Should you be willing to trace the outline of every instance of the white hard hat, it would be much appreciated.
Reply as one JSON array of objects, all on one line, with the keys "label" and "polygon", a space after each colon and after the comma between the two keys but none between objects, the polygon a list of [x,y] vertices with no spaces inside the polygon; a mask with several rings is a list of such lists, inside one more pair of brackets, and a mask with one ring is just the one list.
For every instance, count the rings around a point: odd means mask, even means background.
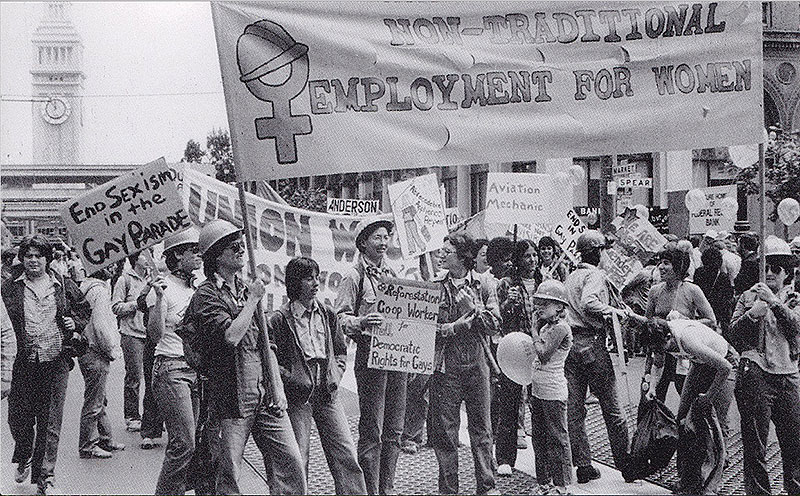
[{"label": "white hard hat", "polygon": [[765,256],[786,256],[793,257],[789,243],[778,237],[770,234],[766,239],[764,244]]},{"label": "white hard hat", "polygon": [[386,228],[388,233],[391,234],[394,225],[389,214],[386,214],[378,216],[363,218],[356,227],[355,235],[356,247],[360,244],[367,235],[365,232],[371,227],[377,225],[376,229],[380,227]]},{"label": "white hard hat", "polygon": [[566,287],[563,283],[555,279],[549,279],[542,282],[538,287],[536,292],[532,297],[536,299],[541,299],[554,301],[569,305]]},{"label": "white hard hat", "polygon": [[199,233],[198,250],[202,256],[219,240],[231,234],[238,233],[243,231],[231,223],[221,219],[215,219],[204,226]]},{"label": "white hard hat", "polygon": [[164,252],[181,245],[188,244],[197,244],[199,241],[199,230],[195,227],[191,227],[191,228],[176,234],[168,238],[164,241]]}]

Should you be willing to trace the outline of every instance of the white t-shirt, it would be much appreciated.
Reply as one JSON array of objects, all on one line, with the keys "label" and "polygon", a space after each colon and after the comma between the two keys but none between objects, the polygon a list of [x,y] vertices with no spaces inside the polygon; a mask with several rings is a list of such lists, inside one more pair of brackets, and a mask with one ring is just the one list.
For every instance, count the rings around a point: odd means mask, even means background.
[{"label": "white t-shirt", "polygon": [[726,357],[729,347],[728,342],[719,334],[714,330],[703,324],[697,321],[689,320],[674,320],[669,322],[671,332],[675,339],[680,351],[672,354],[678,357],[697,363],[702,363],[702,361],[691,355],[691,352],[686,350],[693,348],[693,345],[703,345],[707,346],[722,356]]},{"label": "white t-shirt", "polygon": [[[167,283],[162,300],[164,306],[165,324],[163,334],[155,349],[155,355],[160,355],[172,357],[180,357],[184,356],[183,344],[181,339],[175,332],[176,325],[181,321],[195,291],[193,287],[188,287],[182,279],[170,273],[165,279]],[[147,297],[148,309],[156,305],[156,293],[152,290]]]}]

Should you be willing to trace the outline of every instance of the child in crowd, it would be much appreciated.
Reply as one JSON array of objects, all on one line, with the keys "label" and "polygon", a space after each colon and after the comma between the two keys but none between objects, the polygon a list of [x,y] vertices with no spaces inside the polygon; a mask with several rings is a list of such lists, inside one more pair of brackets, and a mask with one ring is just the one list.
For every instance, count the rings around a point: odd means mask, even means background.
[{"label": "child in crowd", "polygon": [[541,283],[533,297],[535,313],[542,326],[538,332],[534,331],[533,342],[536,355],[533,367],[530,402],[532,425],[543,427],[544,433],[532,436],[535,459],[536,476],[539,487],[537,494],[568,494],[567,487],[571,482],[572,470],[572,456],[568,432],[567,413],[568,386],[564,371],[565,362],[573,341],[572,333],[569,325],[564,321],[565,309],[568,304],[567,292],[563,283],[555,279],[550,279]]}]

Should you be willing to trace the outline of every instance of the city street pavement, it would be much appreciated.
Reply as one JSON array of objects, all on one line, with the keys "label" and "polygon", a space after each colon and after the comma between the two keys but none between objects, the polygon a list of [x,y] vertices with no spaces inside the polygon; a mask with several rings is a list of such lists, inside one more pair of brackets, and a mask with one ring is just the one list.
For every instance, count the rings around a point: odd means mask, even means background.
[{"label": "city street pavement", "polygon": [[[78,458],[77,447],[80,409],[82,405],[83,379],[77,367],[71,372],[56,470],[56,494],[152,494],[164,455],[165,436],[161,447],[151,450],[141,450],[139,433],[125,432],[122,411],[122,393],[124,370],[122,360],[113,362],[108,384],[109,410],[116,441],[125,443],[127,447],[109,460],[86,460]],[[601,479],[585,484],[572,484],[571,489],[574,494],[670,494],[667,489],[647,482],[625,483],[618,470],[599,463],[595,463],[602,474]],[[18,485],[14,481],[15,466],[10,463],[13,446],[7,423],[7,402],[3,400],[1,408],[0,445],[2,460],[0,464],[0,494],[35,494],[36,487],[28,483]],[[265,494],[268,490],[263,478],[246,462],[243,466],[241,484],[245,494]],[[638,401],[638,392],[644,359],[636,358],[629,363],[628,382],[633,402]],[[518,451],[516,470],[534,476],[534,455],[529,443],[528,449]],[[352,366],[354,351],[351,347],[347,372],[341,386],[352,391],[356,390]],[[468,446],[469,438],[466,429],[466,417],[462,408],[461,442]],[[678,395],[671,387],[666,403],[673,409],[677,407]],[[624,378],[618,375],[621,404],[627,401]],[[739,430],[738,412],[734,406],[731,410],[731,428]],[[464,472],[473,470],[471,460],[464,460],[460,468]],[[429,471],[435,476],[435,466]]]}]

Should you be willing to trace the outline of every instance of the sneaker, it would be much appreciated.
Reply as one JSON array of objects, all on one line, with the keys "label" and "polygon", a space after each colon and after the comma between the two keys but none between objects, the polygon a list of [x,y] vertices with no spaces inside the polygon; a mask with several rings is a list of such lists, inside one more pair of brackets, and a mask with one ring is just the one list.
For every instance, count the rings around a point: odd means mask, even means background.
[{"label": "sneaker", "polygon": [[571,494],[566,487],[562,486],[553,486],[547,494],[550,495],[566,496]]},{"label": "sneaker", "polygon": [[111,452],[107,451],[99,446],[100,445],[96,445],[89,450],[83,450],[79,451],[79,457],[83,459],[107,459],[113,456]]},{"label": "sneaker", "polygon": [[129,432],[139,432],[141,429],[141,420],[137,419],[126,419],[126,430]]},{"label": "sneaker", "polygon": [[31,459],[26,460],[28,461],[18,463],[15,478],[15,482],[19,484],[23,483],[29,476],[31,471]]},{"label": "sneaker", "polygon": [[549,483],[539,485],[534,493],[534,495],[540,496],[549,494],[551,490],[555,487],[552,482],[547,482]]},{"label": "sneaker", "polygon": [[498,466],[497,470],[497,474],[500,476],[511,476],[512,474],[512,467],[508,464],[503,464]]},{"label": "sneaker", "polygon": [[54,484],[52,480],[48,478],[47,480],[42,481],[38,484],[37,491],[37,495],[44,495],[53,494],[52,491]]},{"label": "sneaker", "polygon": [[411,454],[416,454],[418,451],[418,446],[416,442],[409,440],[403,442],[401,448],[404,453]]},{"label": "sneaker", "polygon": [[141,449],[150,450],[148,449],[153,449],[161,445],[158,438],[143,438],[140,445]]},{"label": "sneaker", "polygon": [[109,452],[120,451],[124,450],[126,446],[122,443],[118,443],[111,441],[106,440],[98,442],[98,446],[104,450]]},{"label": "sneaker", "polygon": [[517,449],[527,449],[528,446],[526,437],[522,436],[517,438],[517,443],[516,445]]},{"label": "sneaker", "polygon": [[590,465],[586,467],[577,467],[577,479],[578,483],[586,483],[592,480],[600,479],[601,475],[600,472],[594,467]]}]

